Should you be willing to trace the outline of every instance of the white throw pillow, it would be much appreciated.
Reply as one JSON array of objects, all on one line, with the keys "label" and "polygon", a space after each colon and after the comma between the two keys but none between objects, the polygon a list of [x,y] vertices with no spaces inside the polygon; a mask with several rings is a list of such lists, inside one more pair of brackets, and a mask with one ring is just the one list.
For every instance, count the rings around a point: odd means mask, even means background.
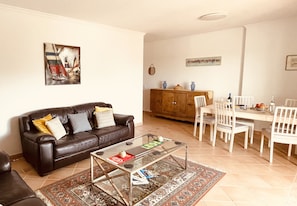
[{"label": "white throw pillow", "polygon": [[95,115],[97,123],[97,128],[102,128],[110,126],[115,126],[115,123],[112,109],[110,109],[108,110],[99,112],[95,112]]},{"label": "white throw pillow", "polygon": [[61,122],[59,118],[57,117],[56,117],[51,120],[45,122],[46,125],[49,129],[55,138],[58,140],[64,136],[66,135],[66,131]]}]

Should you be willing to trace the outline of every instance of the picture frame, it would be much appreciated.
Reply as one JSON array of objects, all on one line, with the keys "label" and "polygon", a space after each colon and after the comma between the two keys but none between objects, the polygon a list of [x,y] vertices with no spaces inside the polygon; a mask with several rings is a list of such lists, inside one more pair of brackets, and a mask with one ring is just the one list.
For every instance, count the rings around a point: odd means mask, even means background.
[{"label": "picture frame", "polygon": [[71,46],[59,44],[49,43],[44,43],[44,58],[45,80],[45,85],[55,85],[76,84],[80,84],[81,67],[80,66],[80,47],[76,46]]},{"label": "picture frame", "polygon": [[194,66],[208,66],[221,65],[221,58],[222,60],[221,56],[215,56],[213,57],[209,57],[193,58],[187,58],[186,61],[186,65],[187,67]]},{"label": "picture frame", "polygon": [[285,70],[290,71],[296,71],[297,69],[297,55],[287,55],[286,58],[286,65]]}]

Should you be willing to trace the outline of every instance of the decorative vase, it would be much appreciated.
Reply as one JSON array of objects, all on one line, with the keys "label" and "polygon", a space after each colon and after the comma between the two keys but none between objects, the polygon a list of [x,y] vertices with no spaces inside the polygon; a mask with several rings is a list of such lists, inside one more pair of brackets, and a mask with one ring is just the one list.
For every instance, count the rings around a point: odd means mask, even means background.
[{"label": "decorative vase", "polygon": [[194,91],[195,89],[195,83],[196,82],[192,81],[190,87],[191,87],[191,91]]},{"label": "decorative vase", "polygon": [[167,88],[167,82],[165,81],[163,81],[163,86],[162,84],[164,90],[165,89]]}]

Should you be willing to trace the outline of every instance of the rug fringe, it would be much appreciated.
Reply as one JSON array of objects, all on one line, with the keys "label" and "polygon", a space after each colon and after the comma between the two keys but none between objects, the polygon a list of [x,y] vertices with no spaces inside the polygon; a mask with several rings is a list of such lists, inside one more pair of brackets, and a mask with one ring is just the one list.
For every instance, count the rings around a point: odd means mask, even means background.
[{"label": "rug fringe", "polygon": [[40,191],[41,190],[39,190],[35,191],[35,192],[37,196],[38,197],[48,206],[54,206],[50,201],[50,200],[43,195]]}]

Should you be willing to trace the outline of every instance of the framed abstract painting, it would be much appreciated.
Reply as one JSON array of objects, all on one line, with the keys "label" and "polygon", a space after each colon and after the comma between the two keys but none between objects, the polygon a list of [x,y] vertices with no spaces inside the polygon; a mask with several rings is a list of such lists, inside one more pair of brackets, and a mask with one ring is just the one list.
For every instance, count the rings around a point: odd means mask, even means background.
[{"label": "framed abstract painting", "polygon": [[54,85],[75,84],[80,84],[81,67],[80,66],[80,47],[63,45],[50,43],[44,43],[44,55],[45,77],[45,85]]},{"label": "framed abstract painting", "polygon": [[291,71],[296,70],[297,70],[297,55],[287,55],[286,60],[286,65],[285,70]]}]

